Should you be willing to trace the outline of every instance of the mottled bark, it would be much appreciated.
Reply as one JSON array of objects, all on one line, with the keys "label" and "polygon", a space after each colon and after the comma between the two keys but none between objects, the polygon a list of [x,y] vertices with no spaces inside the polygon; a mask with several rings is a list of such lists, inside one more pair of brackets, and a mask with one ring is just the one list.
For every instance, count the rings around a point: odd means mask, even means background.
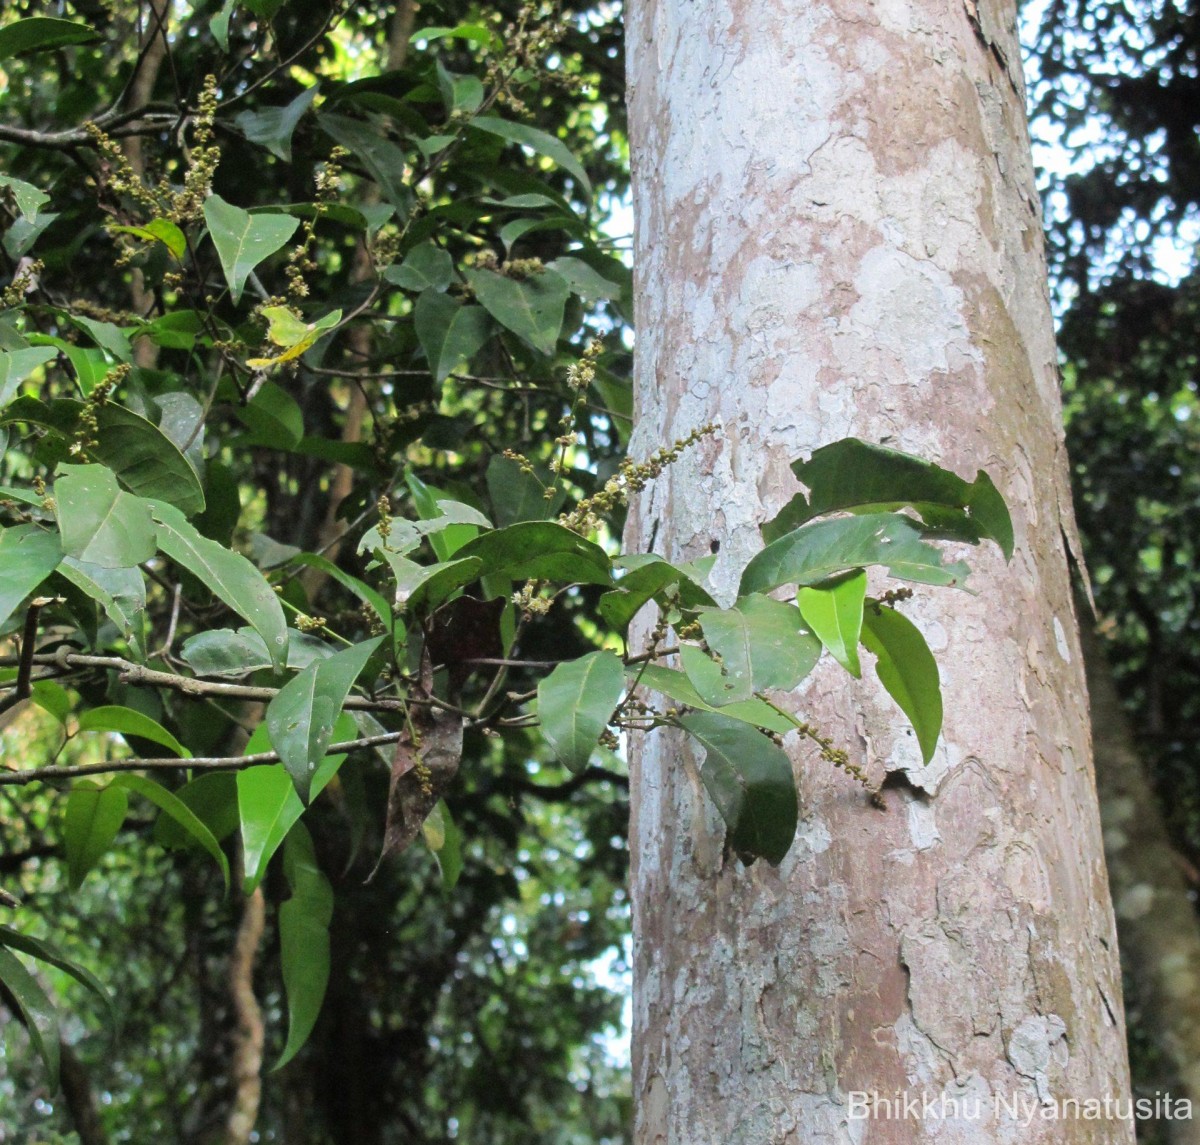
[{"label": "mottled bark", "polygon": [[253,1132],[258,1119],[262,1088],[261,1073],[265,1033],[262,1015],[253,988],[253,978],[258,949],[265,929],[265,899],[260,886],[244,899],[242,916],[230,961],[229,988],[237,1024],[233,1040],[230,1075],[233,1085],[233,1094],[224,1134],[225,1145],[245,1145],[254,1139]]},{"label": "mottled bark", "polygon": [[[1121,958],[1141,1012],[1142,1023],[1173,1071],[1172,1089],[1200,1111],[1200,929],[1186,881],[1136,745],[1130,723],[1118,697],[1100,639],[1085,624],[1081,633],[1089,689],[1096,769],[1106,856],[1117,920]],[[1200,1119],[1164,1121],[1171,1145],[1200,1145]]]},{"label": "mottled bark", "polygon": [[[914,452],[971,477],[982,466],[994,476],[1013,509],[1018,552],[1008,566],[992,545],[971,554],[976,594],[924,589],[908,608],[941,662],[947,716],[943,739],[927,768],[901,715],[868,671],[860,685],[825,663],[787,703],[818,721],[884,789],[885,810],[874,809],[851,779],[793,745],[803,816],[793,849],[778,869],[723,859],[719,821],[687,780],[678,739],[652,738],[634,752],[632,844],[635,945],[634,1078],[639,1145],[778,1145],[1132,1141],[1129,1120],[1043,1119],[1068,1099],[1129,1099],[1119,978],[1090,754],[1085,691],[1063,540],[1073,535],[1038,203],[1029,158],[1013,4],[1004,0],[816,0],[812,3],[640,0],[628,14],[631,132],[635,182],[638,456],[713,419],[723,434],[687,453],[631,512],[630,540],[685,559],[721,546],[713,581],[729,601],[743,563],[761,546],[757,528],[795,491],[789,461],[847,434]],[[853,1118],[855,1092],[947,1099],[943,1116]]]}]

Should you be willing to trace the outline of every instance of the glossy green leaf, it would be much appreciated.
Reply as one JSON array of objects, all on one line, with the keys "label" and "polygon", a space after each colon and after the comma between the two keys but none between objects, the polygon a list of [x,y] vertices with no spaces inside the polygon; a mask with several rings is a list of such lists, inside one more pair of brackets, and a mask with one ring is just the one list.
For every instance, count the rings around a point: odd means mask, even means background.
[{"label": "glossy green leaf", "polygon": [[700,606],[697,610],[707,644],[720,657],[725,675],[741,684],[747,692],[771,689],[792,690],[813,669],[820,655],[820,642],[805,630],[801,616],[794,607],[759,595],[742,597],[729,610]]},{"label": "glossy green leaf", "polygon": [[228,606],[248,621],[264,640],[276,671],[282,670],[287,661],[288,631],[283,609],[275,593],[259,571],[243,556],[201,535],[179,510],[169,505],[152,503],[152,512],[156,521],[159,548],[171,559],[194,575]]},{"label": "glossy green leaf", "polygon": [[47,1087],[52,1094],[58,1090],[60,1038],[57,1016],[52,1002],[20,960],[5,945],[0,945],[0,979],[21,1014],[32,1044],[42,1061],[47,1074]]},{"label": "glossy green leaf", "polygon": [[586,766],[624,690],[624,668],[620,658],[610,651],[601,650],[558,665],[538,685],[538,713],[544,736],[558,759],[571,771],[580,771]]},{"label": "glossy green leaf", "polygon": [[859,571],[828,586],[801,588],[798,594],[797,603],[804,620],[837,661],[855,678],[862,676],[857,649],[862,626],[867,580],[865,572]]},{"label": "glossy green leaf", "polygon": [[664,604],[671,598],[677,599],[681,606],[688,609],[715,604],[714,600],[697,581],[695,571],[671,564],[657,557],[650,557],[646,560],[632,561],[628,558],[620,558],[616,564],[625,566],[627,570],[617,581],[614,589],[601,597],[598,606],[602,616],[613,629],[623,634],[638,611],[652,599]]},{"label": "glossy green leaf", "polygon": [[308,800],[313,778],[332,739],[333,727],[352,685],[382,641],[382,636],[355,645],[326,659],[316,661],[286,685],[270,702],[265,719],[273,748],[277,751],[302,800]]},{"label": "glossy green leaf", "polygon": [[0,925],[0,947],[20,952],[63,972],[88,989],[104,1005],[105,1019],[110,1028],[115,1027],[116,1014],[112,996],[97,977],[83,965],[64,955],[54,947],[39,939],[20,932],[8,926]]},{"label": "glossy green leaf", "polygon": [[186,238],[183,232],[176,224],[165,218],[157,218],[142,226],[128,226],[110,225],[109,230],[115,233],[129,234],[145,242],[160,243],[178,260],[182,260],[187,250]]},{"label": "glossy green leaf", "polygon": [[284,857],[284,870],[293,894],[279,909],[280,957],[289,1017],[288,1037],[280,1058],[273,1068],[278,1069],[287,1063],[306,1042],[318,1017],[327,987],[330,969],[330,949],[329,926],[333,915],[334,895],[328,880],[319,869],[311,839],[302,824],[297,824],[288,835]]},{"label": "glossy green leaf", "polygon": [[939,671],[934,657],[921,633],[907,617],[889,607],[873,606],[865,610],[862,643],[877,657],[876,670],[881,682],[909,719],[916,733],[925,764],[930,763],[942,727],[943,713]]},{"label": "glossy green leaf", "polygon": [[16,20],[0,28],[0,61],[25,52],[44,51],[95,41],[99,34],[93,28],[86,24],[45,16],[36,16]]},{"label": "glossy green leaf", "polygon": [[130,771],[114,777],[113,785],[125,788],[147,799],[173,820],[184,830],[214,859],[222,873],[226,891],[229,887],[230,875],[228,862],[218,842],[204,822],[183,802],[173,793],[155,781]]},{"label": "glossy green leaf", "polygon": [[88,596],[97,602],[125,639],[140,645],[146,604],[145,579],[139,568],[111,569],[81,562],[65,556],[57,571]]},{"label": "glossy green leaf", "polygon": [[681,718],[680,723],[704,748],[706,755],[701,771],[701,779],[727,827],[727,844],[747,864],[760,856],[773,865],[780,864],[794,839],[798,818],[798,801],[791,763],[786,753],[763,734],[744,724],[715,713],[697,711]]},{"label": "glossy green leaf", "polygon": [[565,307],[570,291],[567,280],[550,269],[521,280],[508,277],[489,270],[468,271],[467,277],[478,301],[495,319],[541,353],[550,356],[554,354],[564,318]]},{"label": "glossy green leaf", "polygon": [[591,196],[591,184],[586,172],[564,144],[557,138],[535,128],[507,121],[496,117],[480,116],[471,121],[472,127],[498,136],[511,142],[516,143],[550,159],[572,175],[586,195]]},{"label": "glossy green leaf", "polygon": [[[238,772],[236,778],[238,819],[243,847],[244,893],[250,894],[265,876],[269,862],[304,811],[304,805],[296,791],[295,785],[282,764],[253,765]],[[313,800],[335,776],[347,756],[326,755],[313,778],[311,793]],[[358,737],[355,721],[348,713],[343,713],[334,725],[333,742],[348,742]],[[251,755],[271,749],[267,724],[259,725],[244,749],[244,754]],[[379,729],[373,729],[371,734],[378,734]]]},{"label": "glossy green leaf", "polygon": [[138,496],[163,501],[189,516],[202,512],[205,506],[203,489],[197,473],[178,448],[159,428],[145,418],[110,401],[96,411],[98,434],[96,444],[88,450],[90,457],[110,469],[125,488]]},{"label": "glossy green leaf", "polygon": [[809,586],[852,569],[876,565],[886,566],[894,577],[915,582],[963,587],[969,570],[961,561],[943,566],[940,550],[921,540],[914,522],[898,514],[877,513],[808,524],[774,541],[748,562],[741,579],[740,594],[765,593],[783,585]]},{"label": "glossy green leaf", "polygon": [[0,408],[6,406],[18,393],[22,382],[33,372],[58,356],[56,350],[50,347],[36,347],[0,353]]},{"label": "glossy green leaf", "polygon": [[55,508],[64,554],[86,563],[114,569],[130,568],[150,559],[156,552],[156,532],[148,504],[140,498],[122,490],[112,472],[101,465],[61,465],[53,486]]},{"label": "glossy green leaf", "polygon": [[414,328],[435,381],[440,383],[463,362],[469,362],[491,335],[492,323],[483,307],[462,304],[456,299],[435,289],[426,289],[419,296],[413,311]]},{"label": "glossy green leaf", "polygon": [[26,597],[36,589],[54,570],[63,558],[58,535],[30,524],[7,528],[0,528],[0,625],[6,621]]},{"label": "glossy green leaf", "polygon": [[440,800],[422,824],[422,831],[426,844],[434,855],[442,880],[442,889],[447,892],[453,890],[462,871],[464,863],[462,846],[463,840],[461,831],[455,823],[445,802]]},{"label": "glossy green leaf", "polygon": [[752,698],[752,684],[747,676],[727,675],[723,670],[722,664],[699,647],[692,644],[682,644],[680,651],[680,661],[688,679],[708,707],[719,708],[732,703],[743,702]]},{"label": "glossy green leaf", "polygon": [[555,522],[523,522],[482,534],[458,550],[458,558],[479,557],[482,561],[481,574],[506,577],[513,580],[542,579],[559,582],[611,584],[611,561],[603,549]]},{"label": "glossy green leaf", "polygon": [[63,824],[64,839],[71,888],[78,889],[87,873],[109,849],[124,821],[128,808],[128,799],[125,790],[118,786],[101,787],[92,781],[78,781],[72,788],[67,800]]},{"label": "glossy green leaf", "polygon": [[239,303],[247,279],[256,266],[283,247],[292,236],[299,225],[299,220],[283,214],[251,214],[213,194],[204,202],[204,215],[235,304]]},{"label": "glossy green leaf", "polygon": [[562,277],[567,283],[571,291],[590,303],[621,298],[622,286],[618,283],[606,278],[586,262],[578,258],[564,256],[547,263],[547,267]]},{"label": "glossy green leaf", "polygon": [[389,282],[409,291],[422,291],[428,289],[444,292],[453,280],[453,262],[449,253],[428,240],[410,250],[401,264],[388,267],[382,276]]},{"label": "glossy green leaf", "polygon": [[312,104],[319,90],[319,85],[315,84],[306,89],[284,106],[263,108],[257,111],[244,111],[235,116],[235,123],[249,141],[262,145],[285,163],[290,163],[292,158],[292,138],[297,126]]},{"label": "glossy green leaf", "polygon": [[126,707],[114,705],[107,705],[89,709],[81,713],[78,723],[80,731],[101,732],[113,732],[126,736],[133,736],[151,741],[165,748],[178,757],[188,757],[191,753],[168,731],[156,721],[139,711]]},{"label": "glossy green leaf", "polygon": [[705,701],[685,673],[660,665],[653,664],[629,670],[630,683],[640,680],[641,686],[668,697],[685,706],[707,711],[719,711],[725,717],[781,734],[796,730],[796,721],[778,709],[758,698],[723,705],[718,709]]},{"label": "glossy green leaf", "polygon": [[988,537],[998,543],[1006,558],[1011,558],[1014,544],[1012,523],[1005,502],[987,473],[981,470],[972,483],[935,464],[901,452],[849,438],[818,449],[807,462],[799,461],[791,466],[798,479],[811,489],[808,498],[799,493],[775,519],[762,528],[764,540],[770,542],[817,516],[838,510],[877,511],[909,506],[916,510],[933,533],[973,543]]},{"label": "glossy green leaf", "polygon": [[441,562],[431,565],[422,565],[384,550],[382,554],[390,566],[396,581],[396,605],[411,610],[430,611],[446,600],[452,593],[479,578],[483,562],[475,557]]}]

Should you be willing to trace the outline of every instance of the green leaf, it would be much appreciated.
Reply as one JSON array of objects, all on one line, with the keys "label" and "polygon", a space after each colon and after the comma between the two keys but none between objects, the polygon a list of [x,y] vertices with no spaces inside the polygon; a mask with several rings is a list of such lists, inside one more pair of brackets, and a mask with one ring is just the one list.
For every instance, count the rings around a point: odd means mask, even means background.
[{"label": "green leaf", "polygon": [[129,234],[145,242],[160,243],[165,246],[174,258],[182,260],[187,250],[187,242],[184,233],[175,223],[165,218],[157,218],[142,226],[131,226],[111,225],[107,228],[112,232]]},{"label": "green leaf", "polygon": [[90,318],[79,314],[70,313],[66,315],[69,321],[88,334],[91,339],[120,362],[130,363],[132,356],[132,347],[128,336],[122,329],[113,323]]},{"label": "green leaf", "polygon": [[[85,347],[69,342],[62,338],[38,334],[30,334],[31,343],[39,347],[53,347],[58,351],[66,355],[74,371],[79,389],[86,397],[110,370],[108,355],[101,349],[94,347]],[[0,402],[0,408],[5,404],[6,399]]]},{"label": "green leaf", "polygon": [[221,871],[227,893],[230,885],[230,874],[228,862],[218,842],[204,822],[179,798],[160,784],[146,777],[128,771],[113,779],[113,785],[128,789],[146,798],[172,819],[191,836],[214,860]]},{"label": "green leaf", "polygon": [[273,1068],[278,1069],[287,1063],[306,1042],[316,1022],[326,991],[330,970],[330,948],[329,925],[332,920],[334,900],[332,888],[319,868],[310,836],[300,823],[289,833],[285,849],[284,870],[293,894],[279,909],[282,972],[289,1016],[288,1038],[280,1058]]},{"label": "green leaf", "polygon": [[664,605],[670,597],[677,597],[682,608],[691,609],[716,603],[690,572],[653,556],[643,561],[631,562],[627,557],[617,561],[628,569],[617,582],[617,587],[600,598],[599,607],[600,613],[612,628],[623,634],[638,611],[652,598]]},{"label": "green leaf", "polygon": [[302,553],[293,559],[298,563],[321,570],[370,606],[387,631],[391,632],[395,624],[391,607],[385,597],[367,584],[345,572],[327,559],[316,554]]},{"label": "green leaf", "polygon": [[708,708],[720,708],[732,703],[743,702],[752,698],[752,688],[749,679],[726,675],[722,669],[722,665],[696,645],[682,644],[680,651],[680,660],[687,677]]},{"label": "green leaf", "polygon": [[22,382],[35,370],[57,357],[56,349],[48,347],[37,347],[0,353],[0,408],[6,406],[18,393]]},{"label": "green leaf", "polygon": [[[243,891],[249,895],[265,876],[270,861],[304,811],[304,806],[283,764],[265,764],[243,769],[237,773],[237,810],[242,839],[244,872]],[[312,796],[313,800],[335,776],[347,756],[341,754],[326,756],[312,779]],[[334,742],[346,742],[358,738],[357,726],[349,713],[342,713],[334,727]],[[261,723],[244,748],[244,754],[250,755],[270,749],[267,724]],[[369,734],[377,734],[383,730],[378,724]]]},{"label": "green leaf", "polygon": [[412,610],[430,611],[446,600],[452,593],[479,578],[482,562],[477,558],[444,561],[431,565],[421,565],[385,550],[379,550],[392,568],[396,583],[396,606]]},{"label": "green leaf", "polygon": [[889,607],[873,606],[865,610],[862,643],[877,657],[876,670],[881,682],[909,719],[916,733],[925,764],[930,763],[942,727],[943,713],[939,671],[934,657],[923,636],[907,617]]},{"label": "green leaf", "polygon": [[640,685],[673,699],[686,706],[707,711],[719,711],[722,716],[784,735],[797,727],[796,721],[778,709],[758,698],[715,707],[705,701],[685,673],[659,665],[651,664],[644,667],[630,669],[631,682],[640,679]]},{"label": "green leaf", "polygon": [[566,281],[571,291],[588,302],[618,299],[622,293],[622,286],[604,277],[589,264],[580,259],[567,256],[562,256],[546,264],[548,269],[557,273]]},{"label": "green leaf", "polygon": [[123,823],[128,809],[128,799],[124,790],[118,786],[101,787],[93,782],[84,780],[76,783],[69,794],[64,815],[63,829],[71,889],[78,889],[87,873],[107,852]]},{"label": "green leaf", "polygon": [[56,18],[39,16],[14,21],[0,29],[0,60],[26,52],[43,51],[94,41],[99,38],[98,33],[88,25]]},{"label": "green leaf", "polygon": [[279,450],[293,450],[304,437],[304,423],[303,412],[296,400],[274,382],[265,381],[249,404],[236,407],[237,416],[251,429],[252,435],[245,441],[245,445],[262,445]]},{"label": "green leaf", "polygon": [[456,299],[435,289],[427,289],[419,295],[413,311],[414,328],[435,381],[439,383],[463,362],[469,362],[491,335],[492,326],[486,311],[480,306],[464,305]]},{"label": "green leaf", "polygon": [[407,216],[412,194],[407,184],[408,158],[404,150],[388,139],[381,128],[371,123],[323,111],[317,114],[320,126],[335,142],[350,150],[364,165],[383,193],[384,197],[398,208],[403,216]]},{"label": "green leaf", "polygon": [[495,319],[541,353],[550,356],[554,354],[564,317],[565,307],[570,291],[567,281],[554,271],[546,270],[523,280],[512,279],[489,270],[476,270],[467,272],[467,278],[479,302]]},{"label": "green leaf", "polygon": [[47,1087],[54,1094],[58,1090],[60,1039],[57,1016],[51,1001],[32,975],[10,950],[0,944],[0,983],[4,984],[24,1020],[32,1044],[42,1060],[47,1074]]},{"label": "green leaf", "polygon": [[3,248],[12,260],[18,260],[30,250],[44,231],[59,217],[58,212],[41,213],[32,221],[22,215],[15,219],[4,233],[3,240]]},{"label": "green leaf", "polygon": [[[98,433],[96,444],[88,451],[91,457],[111,470],[126,489],[139,496],[164,501],[189,516],[202,512],[205,507],[203,488],[195,470],[176,446],[158,427],[136,413],[110,402],[96,409]],[[80,403],[72,402],[72,406],[82,407]]]},{"label": "green leaf", "polygon": [[313,777],[332,738],[333,727],[352,685],[384,638],[380,636],[353,646],[326,659],[313,663],[285,686],[271,701],[265,714],[271,741],[293,781],[302,800],[308,800]]},{"label": "green leaf", "polygon": [[[221,841],[239,827],[236,774],[228,771],[203,772],[174,792],[179,801],[206,827],[214,839]],[[167,815],[162,815],[155,821],[153,836],[155,843],[170,849],[199,848],[196,837],[175,819]]]},{"label": "green leaf", "polygon": [[771,689],[792,690],[813,669],[820,655],[820,644],[812,635],[804,631],[799,612],[792,606],[758,595],[740,598],[730,610],[700,606],[697,610],[706,640],[713,652],[720,656],[726,676],[740,683],[747,692]]},{"label": "green leaf", "polygon": [[[242,677],[256,670],[270,668],[272,664],[269,652],[261,636],[251,628],[245,627],[235,631],[228,629],[213,629],[194,634],[186,640],[178,656],[199,676]],[[287,668],[301,671],[317,660],[327,658],[333,651],[329,644],[310,634],[293,631],[289,633]]]},{"label": "green leaf", "polygon": [[707,752],[700,776],[727,827],[727,843],[746,864],[761,856],[774,866],[780,864],[794,839],[798,818],[798,803],[791,763],[786,753],[760,732],[717,713],[697,712],[684,716],[679,722]]},{"label": "green leaf", "polygon": [[590,197],[592,190],[586,171],[559,139],[535,128],[494,117],[483,116],[472,119],[470,126],[518,144],[550,159],[572,175],[586,196]]},{"label": "green leaf", "polygon": [[140,631],[143,626],[146,600],[144,576],[139,568],[109,569],[81,562],[66,556],[56,571],[98,603],[126,640],[140,644]]},{"label": "green leaf", "polygon": [[319,85],[314,84],[284,106],[265,108],[258,111],[244,111],[235,116],[235,122],[248,140],[266,147],[270,152],[286,163],[290,163],[292,158],[292,137],[299,122],[310,107],[319,90]]},{"label": "green leaf", "polygon": [[799,493],[775,519],[762,528],[764,540],[771,542],[814,517],[842,509],[857,512],[889,510],[908,505],[917,511],[930,530],[940,535],[973,543],[988,537],[996,542],[1009,560],[1013,551],[1013,528],[1006,505],[988,474],[980,470],[973,484],[932,463],[901,452],[849,438],[816,450],[809,461],[793,463],[793,472],[811,491],[808,499]]},{"label": "green leaf", "polygon": [[65,725],[72,706],[71,698],[64,688],[52,680],[42,679],[33,682],[31,686],[31,698],[36,705],[53,716],[61,724]]},{"label": "green leaf", "polygon": [[481,575],[502,576],[513,580],[542,579],[560,582],[590,583],[608,585],[612,582],[610,559],[603,549],[555,522],[523,522],[482,534],[457,551],[458,558],[478,557],[483,561]]},{"label": "green leaf", "polygon": [[740,594],[765,593],[786,584],[811,585],[851,569],[884,564],[894,577],[921,583],[963,586],[969,570],[961,561],[943,566],[940,551],[920,539],[915,523],[898,514],[877,513],[810,524],[789,533],[770,544],[747,564],[741,579]]},{"label": "green leaf", "polygon": [[36,219],[41,207],[50,201],[50,196],[39,188],[29,183],[11,176],[0,174],[0,188],[6,189],[12,194],[22,218],[31,223]]},{"label": "green leaf", "polygon": [[145,739],[166,748],[178,757],[185,758],[192,755],[174,736],[149,716],[128,707],[110,705],[89,709],[79,716],[79,731],[113,732],[126,736],[133,736]]},{"label": "green leaf", "polygon": [[61,465],[53,487],[56,514],[64,553],[81,561],[106,568],[131,568],[151,558],[156,550],[156,533],[148,504],[140,498],[121,490],[113,473],[101,465]]},{"label": "green leaf", "polygon": [[585,768],[625,688],[623,663],[612,651],[601,650],[558,665],[538,685],[538,712],[544,736],[557,757],[570,771],[578,772]]},{"label": "green leaf", "polygon": [[440,799],[422,825],[422,831],[426,844],[434,855],[442,878],[442,887],[445,892],[453,890],[463,869],[462,834],[444,801]]},{"label": "green leaf", "polygon": [[409,291],[422,291],[426,289],[445,291],[453,280],[453,262],[449,253],[427,240],[411,249],[400,265],[387,267],[382,276],[389,282]]},{"label": "green leaf", "polygon": [[37,588],[54,570],[62,559],[59,536],[31,524],[27,524],[9,528],[0,528],[0,624],[4,623],[27,596]]},{"label": "green leaf", "polygon": [[114,1027],[116,1015],[113,999],[96,975],[81,964],[69,958],[47,943],[6,926],[0,925],[0,948],[6,948],[26,954],[69,975],[96,996],[105,1007],[105,1019],[110,1028]]},{"label": "green leaf", "polygon": [[194,575],[228,606],[248,621],[264,640],[276,672],[282,670],[287,660],[288,637],[287,624],[280,601],[260,572],[243,556],[201,535],[179,510],[170,505],[151,503],[157,526],[158,547],[171,559]]},{"label": "green leaf", "polygon": [[204,202],[204,215],[235,304],[240,301],[246,280],[255,267],[286,244],[299,225],[299,220],[283,214],[250,214],[213,194]]},{"label": "green leaf", "polygon": [[556,511],[563,498],[562,493],[556,493],[554,500],[547,500],[545,493],[547,486],[534,474],[524,472],[517,461],[494,453],[488,464],[486,480],[489,495],[498,525],[504,526],[523,521],[542,521]]},{"label": "green leaf", "polygon": [[224,0],[222,7],[209,21],[210,30],[223,52],[229,52],[229,27],[232,16],[237,5],[237,0]]},{"label": "green leaf", "polygon": [[855,678],[862,676],[857,650],[862,625],[867,579],[865,572],[861,570],[828,586],[800,588],[797,600],[799,610],[804,620],[837,661]]}]

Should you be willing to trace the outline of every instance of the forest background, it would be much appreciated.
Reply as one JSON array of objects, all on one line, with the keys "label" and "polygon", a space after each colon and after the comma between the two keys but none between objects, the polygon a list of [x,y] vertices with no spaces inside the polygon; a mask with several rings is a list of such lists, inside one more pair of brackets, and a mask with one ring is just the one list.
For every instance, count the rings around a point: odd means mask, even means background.
[{"label": "forest background", "polygon": [[[10,6],[0,31],[0,180],[17,179],[4,195],[2,348],[12,310],[43,335],[33,348],[89,392],[116,368],[138,407],[183,453],[205,459],[203,534],[247,551],[319,637],[360,612],[358,533],[380,522],[381,493],[408,516],[440,520],[439,496],[467,507],[429,535],[456,546],[481,509],[513,522],[550,487],[554,513],[569,512],[619,470],[631,417],[629,277],[620,230],[628,191],[620,7],[331,6],[300,0],[175,5],[81,2]],[[502,739],[472,731],[437,824],[368,878],[382,849],[388,769],[366,752],[352,756],[303,820],[332,885],[328,989],[302,1048],[287,1044],[303,989],[288,979],[285,905],[305,893],[304,855],[266,866],[259,895],[224,894],[219,864],[134,789],[106,846],[72,845],[64,792],[51,784],[0,788],[0,889],[14,896],[3,921],[90,969],[118,1003],[118,1037],[99,994],[43,961],[24,960],[58,1008],[61,1091],[47,1085],[43,1053],[20,1021],[6,1021],[0,1089],[0,1141],[226,1141],[233,1112],[253,1110],[261,1140],[594,1144],[625,1141],[630,1109],[620,1048],[627,933],[627,784],[617,755],[569,773],[518,726]],[[1030,16],[1030,102],[1035,134],[1051,147],[1044,188],[1076,501],[1100,617],[1089,671],[1098,700],[1114,678],[1123,708],[1099,710],[1107,743],[1128,743],[1159,796],[1159,815],[1124,830],[1171,855],[1167,878],[1185,895],[1200,889],[1200,617],[1195,550],[1200,537],[1194,242],[1200,215],[1200,21],[1191,3],[1050,1]],[[162,732],[219,755],[253,714],[230,704],[164,705],[101,670],[54,681],[3,713],[3,763],[82,765],[122,753],[162,754]],[[1140,1093],[1176,1088],[1200,1050],[1160,1020],[1136,910],[1118,893],[1135,1084]],[[229,650],[188,643],[224,606],[188,578],[148,587],[152,642],[190,667]],[[186,197],[208,179],[222,201],[280,225],[287,237],[245,267],[200,235],[223,226]],[[528,627],[522,657],[548,663],[603,646],[585,590]],[[40,622],[114,624],[122,609],[63,581]],[[54,459],[29,453],[16,420],[6,428],[0,485],[15,489]],[[212,819],[234,779],[215,772],[187,803],[217,838],[232,838],[237,822]],[[210,293],[166,309],[159,300],[188,289],[183,264],[202,267]],[[4,31],[33,16],[66,21],[18,36]],[[537,681],[516,667],[501,686],[520,694]],[[1140,1140],[1165,1141],[1166,1126],[1141,1125]],[[26,378],[0,378],[6,404]],[[604,525],[620,536],[619,504]],[[1193,911],[1169,924],[1197,928]]]}]

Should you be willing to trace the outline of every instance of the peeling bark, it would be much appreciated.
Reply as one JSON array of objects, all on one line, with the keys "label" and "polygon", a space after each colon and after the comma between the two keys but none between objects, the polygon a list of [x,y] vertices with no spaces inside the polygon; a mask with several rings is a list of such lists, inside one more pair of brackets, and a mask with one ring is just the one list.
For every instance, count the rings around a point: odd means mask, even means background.
[{"label": "peeling bark", "polygon": [[[1174,1071],[1173,1088],[1200,1110],[1200,927],[1185,879],[1136,746],[1129,720],[1118,698],[1100,639],[1084,624],[1081,634],[1089,690],[1098,788],[1106,856],[1116,914],[1121,958],[1142,1013],[1142,1021]],[[1171,1145],[1200,1145],[1200,1119],[1164,1121]]]},{"label": "peeling bark", "polygon": [[[913,452],[970,477],[986,467],[1013,508],[1018,553],[1008,566],[993,546],[971,553],[977,595],[922,589],[909,612],[941,662],[947,726],[927,768],[902,717],[873,678],[856,683],[826,663],[786,702],[818,722],[884,790],[885,810],[873,808],[853,781],[792,744],[803,817],[793,849],[778,869],[723,860],[719,820],[686,778],[682,743],[660,735],[637,746],[633,756],[634,1086],[638,1145],[745,1145],[1132,1142],[1131,1120],[1047,1119],[1038,1112],[1069,1099],[1129,1100],[1120,985],[1089,745],[1086,696],[1063,540],[1074,540],[1038,202],[1031,170],[1013,5],[1005,0],[824,0],[811,4],[643,0],[628,13],[631,136],[635,186],[638,457],[712,420],[724,433],[687,452],[630,512],[629,540],[686,560],[721,545],[713,583],[729,603],[742,565],[761,546],[758,529],[795,491],[789,462],[848,434]],[[943,1116],[855,1118],[854,1093],[958,1099]]]}]

